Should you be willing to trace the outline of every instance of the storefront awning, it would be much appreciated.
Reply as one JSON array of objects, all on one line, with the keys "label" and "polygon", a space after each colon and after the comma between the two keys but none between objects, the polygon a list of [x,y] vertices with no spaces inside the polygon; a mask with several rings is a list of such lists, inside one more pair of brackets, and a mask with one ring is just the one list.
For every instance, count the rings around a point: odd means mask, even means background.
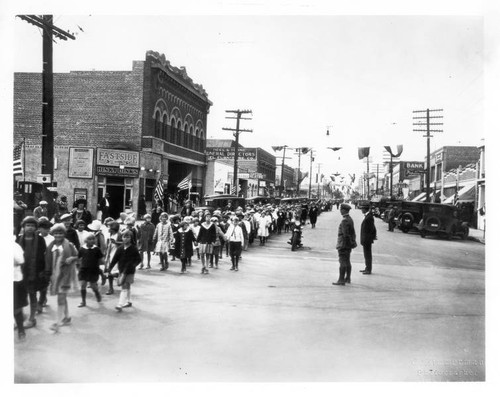
[{"label": "storefront awning", "polygon": [[[476,182],[467,184],[458,191],[458,201],[456,202],[474,202],[475,198],[475,183]],[[449,197],[442,203],[447,204],[452,204],[454,203],[455,195],[453,195]]]},{"label": "storefront awning", "polygon": [[413,199],[411,201],[415,202],[424,201],[426,197],[426,192],[422,192],[424,193],[421,193]]}]

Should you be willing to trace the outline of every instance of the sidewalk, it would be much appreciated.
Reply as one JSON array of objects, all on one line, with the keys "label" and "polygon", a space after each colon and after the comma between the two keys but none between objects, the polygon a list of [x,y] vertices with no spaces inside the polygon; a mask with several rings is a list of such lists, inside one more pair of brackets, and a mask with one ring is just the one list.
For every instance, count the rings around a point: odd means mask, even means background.
[{"label": "sidewalk", "polygon": [[469,235],[468,239],[471,240],[484,244],[485,244],[485,235],[483,230],[471,228],[469,230]]}]

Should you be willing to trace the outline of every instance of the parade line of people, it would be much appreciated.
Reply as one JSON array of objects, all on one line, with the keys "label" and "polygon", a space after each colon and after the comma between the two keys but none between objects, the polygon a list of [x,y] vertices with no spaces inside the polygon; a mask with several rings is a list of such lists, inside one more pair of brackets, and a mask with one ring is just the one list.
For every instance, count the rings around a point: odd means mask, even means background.
[{"label": "parade line of people", "polygon": [[[258,239],[259,245],[265,246],[270,235],[289,232],[293,222],[300,220],[304,225],[308,217],[314,229],[320,209],[321,202],[314,202],[309,205],[250,205],[234,208],[229,201],[226,207],[213,210],[197,210],[189,200],[179,214],[169,215],[158,202],[151,214],[146,213],[138,223],[134,212],[129,211],[121,213],[119,218],[93,219],[91,213],[85,208],[86,202],[81,200],[71,212],[62,213],[50,221],[41,210],[24,218],[19,231],[15,230],[14,257],[14,317],[19,339],[25,339],[25,330],[37,326],[36,316],[43,313],[48,301],[47,295],[57,296],[56,322],[49,328],[57,333],[60,327],[71,325],[71,320],[67,298],[68,294],[80,290],[81,301],[77,308],[84,308],[87,304],[87,289],[91,290],[97,302],[102,302],[101,288],[107,284],[106,295],[114,295],[116,285],[121,287],[115,308],[117,312],[132,306],[131,291],[136,271],[150,271],[152,254],[159,256],[159,271],[166,271],[173,261],[180,260],[180,273],[186,273],[193,265],[193,258],[201,264],[200,275],[208,275],[211,269],[217,269],[225,254],[231,261],[230,271],[239,272],[242,253]],[[29,305],[29,313],[26,320],[22,309]],[[331,203],[323,203],[323,209],[331,209]]]}]

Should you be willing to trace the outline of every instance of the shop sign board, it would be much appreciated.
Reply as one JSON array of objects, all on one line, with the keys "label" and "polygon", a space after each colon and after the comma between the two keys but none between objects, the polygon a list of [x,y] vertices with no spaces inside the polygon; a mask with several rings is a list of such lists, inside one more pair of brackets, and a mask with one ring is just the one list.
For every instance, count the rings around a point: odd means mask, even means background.
[{"label": "shop sign board", "polygon": [[109,149],[97,148],[97,165],[119,167],[121,166],[135,168],[139,168],[139,152],[131,151]]},{"label": "shop sign board", "polygon": [[[215,147],[209,148],[207,147],[205,152],[208,160],[229,160],[234,159],[235,155],[235,148],[223,148]],[[256,149],[238,148],[238,160],[256,160]]]},{"label": "shop sign board", "polygon": [[139,168],[133,168],[125,167],[121,168],[119,167],[107,166],[97,165],[96,171],[98,175],[105,176],[131,177],[134,178],[139,177]]},{"label": "shop sign board", "polygon": [[68,177],[73,178],[93,179],[94,157],[94,148],[78,147],[71,147],[69,150],[69,166]]},{"label": "shop sign board", "polygon": [[412,175],[416,175],[420,174],[425,173],[425,167],[424,162],[406,162],[405,165],[405,177]]}]

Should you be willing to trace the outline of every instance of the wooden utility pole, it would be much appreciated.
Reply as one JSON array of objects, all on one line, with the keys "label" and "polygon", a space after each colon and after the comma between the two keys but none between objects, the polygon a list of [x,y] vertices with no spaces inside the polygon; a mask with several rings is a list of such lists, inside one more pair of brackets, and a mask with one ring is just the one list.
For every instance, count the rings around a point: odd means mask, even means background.
[{"label": "wooden utility pole", "polygon": [[310,165],[309,178],[309,182],[308,197],[310,200],[311,196],[312,176],[312,163],[314,162],[313,151],[311,148],[310,153]]},{"label": "wooden utility pole", "polygon": [[65,40],[69,39],[76,40],[73,35],[53,25],[53,15],[44,15],[40,16],[34,15],[18,15],[19,18],[42,29],[43,31],[43,58],[42,81],[42,122],[41,173],[50,175],[51,186],[53,184],[54,162],[54,130],[53,132],[54,118],[53,67],[53,46],[54,36],[60,39]]},{"label": "wooden utility pole", "polygon": [[[426,181],[426,202],[430,202],[430,138],[434,136],[430,135],[431,132],[444,132],[441,130],[431,129],[430,125],[431,126],[443,125],[443,123],[431,123],[431,120],[437,119],[441,119],[444,117],[441,115],[435,116],[431,116],[431,112],[442,112],[444,109],[435,109],[433,110],[428,109],[424,110],[413,111],[414,114],[419,113],[425,113],[425,116],[414,116],[413,119],[418,121],[414,122],[413,125],[419,127],[426,127],[426,129],[415,129],[412,131],[419,132],[424,132],[427,134],[422,136],[427,138],[427,142]],[[423,122],[419,120],[426,120]]]},{"label": "wooden utility pole", "polygon": [[252,114],[252,110],[226,110],[226,113],[231,113],[236,115],[236,117],[226,117],[226,119],[236,119],[236,129],[226,128],[222,128],[223,130],[232,131],[235,138],[235,149],[234,160],[233,183],[233,187],[235,190],[235,195],[238,195],[238,158],[239,140],[239,136],[240,132],[253,132],[253,130],[245,129],[240,129],[240,120],[251,120],[251,118],[245,118],[241,116],[244,114]]}]

